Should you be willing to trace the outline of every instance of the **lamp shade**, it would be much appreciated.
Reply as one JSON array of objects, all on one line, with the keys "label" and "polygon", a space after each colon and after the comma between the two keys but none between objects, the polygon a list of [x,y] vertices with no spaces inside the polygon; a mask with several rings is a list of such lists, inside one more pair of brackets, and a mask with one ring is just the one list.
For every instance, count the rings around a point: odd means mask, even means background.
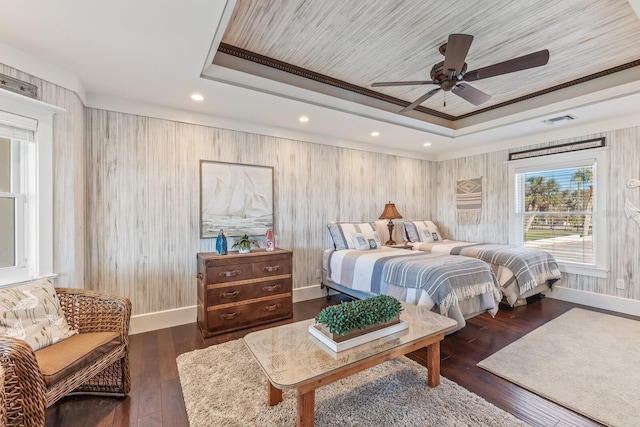
[{"label": "lamp shade", "polygon": [[389,220],[402,218],[402,217],[397,210],[394,204],[390,202],[385,205],[385,206],[384,210],[379,219],[389,219]]}]

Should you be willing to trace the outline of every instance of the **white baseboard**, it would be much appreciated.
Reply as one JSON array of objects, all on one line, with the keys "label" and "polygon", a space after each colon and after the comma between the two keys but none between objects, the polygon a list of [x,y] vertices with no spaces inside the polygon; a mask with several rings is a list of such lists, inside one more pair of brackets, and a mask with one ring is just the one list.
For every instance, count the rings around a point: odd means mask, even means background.
[{"label": "white baseboard", "polygon": [[[197,314],[197,306],[190,306],[181,308],[138,315],[131,316],[129,332],[131,335],[196,322]],[[300,288],[293,289],[293,302],[297,302],[326,296],[326,289],[321,289],[319,284]]]},{"label": "white baseboard", "polygon": [[[554,285],[554,290],[545,292],[547,297],[632,315],[640,316],[640,300],[634,300],[572,289]],[[192,306],[176,309],[131,316],[130,335],[196,322],[196,306]],[[321,289],[320,284],[293,289],[293,301],[298,302],[326,296],[326,289]]]},{"label": "white baseboard", "polygon": [[131,316],[129,334],[131,335],[166,328],[177,326],[190,323],[195,323],[197,318],[197,306],[192,306],[169,310]]},{"label": "white baseboard", "polygon": [[640,300],[635,300],[613,296],[578,290],[573,289],[560,286],[554,286],[552,291],[545,291],[545,295],[548,297],[598,308],[617,312],[636,316],[640,316]]}]

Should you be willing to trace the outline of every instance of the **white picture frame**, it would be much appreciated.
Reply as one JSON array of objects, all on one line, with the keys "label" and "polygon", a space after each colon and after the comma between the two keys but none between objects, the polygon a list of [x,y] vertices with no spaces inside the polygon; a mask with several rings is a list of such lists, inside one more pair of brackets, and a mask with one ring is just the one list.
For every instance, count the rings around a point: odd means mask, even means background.
[{"label": "white picture frame", "polygon": [[245,234],[252,236],[264,236],[268,229],[274,229],[274,171],[273,167],[213,161],[200,160],[200,238],[215,238],[222,229],[227,237],[241,236]]}]

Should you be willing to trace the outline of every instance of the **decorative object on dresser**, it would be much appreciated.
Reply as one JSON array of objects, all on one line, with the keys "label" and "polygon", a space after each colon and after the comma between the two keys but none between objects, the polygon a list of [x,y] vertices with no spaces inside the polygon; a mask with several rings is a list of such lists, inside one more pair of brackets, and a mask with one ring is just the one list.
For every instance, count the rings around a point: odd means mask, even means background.
[{"label": "decorative object on dresser", "polygon": [[264,249],[257,249],[248,254],[230,254],[223,256],[212,253],[197,253],[198,271],[197,279],[198,295],[197,321],[202,333],[206,337],[292,317],[292,251],[277,248],[269,252]]},{"label": "decorative object on dresser", "polygon": [[225,228],[227,237],[240,236],[245,234],[253,236],[265,235],[268,229],[274,229],[274,210],[273,167],[200,160],[200,228],[201,238],[215,238],[220,229]]},{"label": "decorative object on dresser", "polygon": [[216,241],[216,251],[217,251],[219,255],[226,255],[227,253],[227,239],[225,235],[224,236],[224,231],[221,229],[218,234]]},{"label": "decorative object on dresser", "polygon": [[275,248],[275,240],[273,232],[273,230],[269,229],[266,234],[265,241],[266,245],[266,250],[270,252],[274,250]]},{"label": "decorative object on dresser", "polygon": [[246,234],[245,234],[233,244],[232,248],[238,248],[238,253],[241,254],[246,254],[251,252],[251,246],[252,244],[256,244],[256,241],[249,238],[250,237]]},{"label": "decorative object on dresser", "polygon": [[389,240],[384,245],[394,245],[397,243],[393,239],[393,230],[394,228],[393,219],[400,219],[403,217],[399,213],[394,204],[389,201],[385,206],[384,210],[379,219],[385,219],[389,221],[387,225],[389,232]]}]

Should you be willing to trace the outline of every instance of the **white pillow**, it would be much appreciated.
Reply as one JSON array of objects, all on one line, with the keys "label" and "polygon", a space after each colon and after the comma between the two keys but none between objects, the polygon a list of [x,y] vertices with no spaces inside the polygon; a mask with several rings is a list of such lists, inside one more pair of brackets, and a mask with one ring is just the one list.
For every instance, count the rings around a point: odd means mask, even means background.
[{"label": "white pillow", "polygon": [[23,285],[0,289],[0,335],[8,336],[21,339],[29,343],[34,351],[60,341],[78,333],[76,330],[71,330],[66,320],[53,285],[48,279],[44,278]]},{"label": "white pillow", "polygon": [[382,246],[377,232],[373,232],[373,235],[366,235],[362,233],[351,233],[351,243],[350,248],[360,250],[368,250],[377,249]]},{"label": "white pillow", "polygon": [[357,244],[352,237],[352,234],[361,234],[367,241],[371,239],[375,240],[377,249],[382,246],[379,236],[375,231],[375,226],[371,223],[333,223],[328,225],[329,230],[334,242],[335,250],[350,249],[357,249],[362,246],[359,242]]},{"label": "white pillow", "polygon": [[443,240],[442,236],[434,222],[429,220],[423,221],[409,221],[403,223],[408,240],[412,242],[425,242],[429,243],[434,242],[438,242]]}]

